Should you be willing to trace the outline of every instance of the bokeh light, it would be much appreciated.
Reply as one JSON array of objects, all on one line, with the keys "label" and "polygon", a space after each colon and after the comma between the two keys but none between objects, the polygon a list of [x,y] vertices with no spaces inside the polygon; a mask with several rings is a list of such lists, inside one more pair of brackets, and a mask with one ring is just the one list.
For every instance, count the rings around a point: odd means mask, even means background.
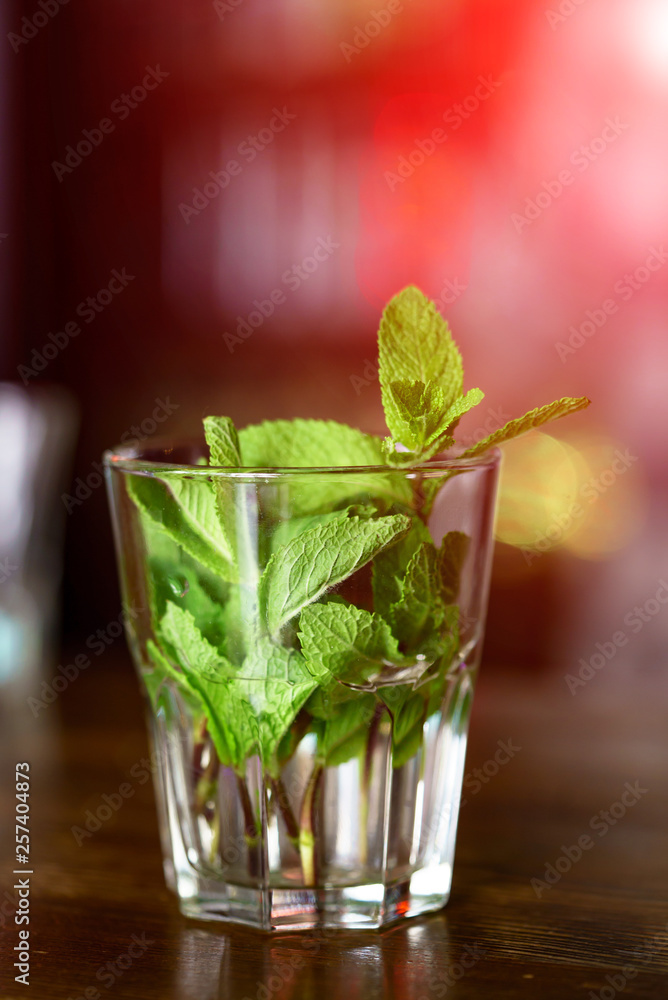
[{"label": "bokeh light", "polygon": [[513,546],[538,552],[562,548],[582,559],[600,559],[624,548],[642,527],[647,508],[646,490],[639,457],[628,448],[604,435],[589,435],[561,439],[542,432],[534,431],[505,445],[496,533],[497,539]]}]

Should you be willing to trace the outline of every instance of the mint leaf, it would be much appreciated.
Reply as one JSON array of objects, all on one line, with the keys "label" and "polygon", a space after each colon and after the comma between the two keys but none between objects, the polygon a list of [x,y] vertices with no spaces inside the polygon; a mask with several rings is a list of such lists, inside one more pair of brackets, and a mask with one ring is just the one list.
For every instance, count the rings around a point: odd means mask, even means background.
[{"label": "mint leaf", "polygon": [[469,390],[466,395],[459,397],[447,410],[443,404],[444,393],[434,382],[425,386],[420,382],[393,382],[390,387],[403,427],[397,438],[409,451],[397,451],[393,439],[388,439],[382,444],[386,460],[395,467],[406,467],[416,463],[427,461],[439,452],[451,447],[454,443],[453,431],[461,417],[484,398],[482,391],[476,388]]},{"label": "mint leaf", "polygon": [[350,605],[328,604],[311,604],[302,612],[299,624],[299,637],[308,668],[321,682],[342,681],[357,685],[370,683],[390,666],[394,665],[399,669],[406,665],[413,665],[413,660],[407,660],[399,651],[398,645],[386,621],[378,615]]},{"label": "mint leaf", "polygon": [[168,679],[175,682],[186,704],[196,713],[203,711],[203,705],[199,694],[191,688],[185,675],[172,666],[170,662],[154,641],[149,639],[146,645],[146,652],[151,664],[151,671],[142,671],[142,677],[150,700],[155,710],[161,707],[169,697],[165,684]]},{"label": "mint leaf", "polygon": [[392,381],[420,381],[424,383],[434,382],[443,390],[443,404],[449,407],[463,392],[463,369],[461,355],[452,338],[450,330],[433,303],[416,287],[410,286],[393,298],[384,311],[379,328],[379,374],[383,397],[383,405],[393,414],[393,402],[391,398],[386,401]]},{"label": "mint leaf", "polygon": [[418,646],[421,641],[434,636],[443,620],[444,614],[443,602],[439,598],[439,583],[438,556],[434,545],[430,542],[424,542],[416,549],[407,566],[406,572],[401,584],[401,598],[389,609],[395,635],[405,647],[412,648]]},{"label": "mint leaf", "polygon": [[442,598],[446,604],[451,604],[456,601],[459,591],[461,570],[469,548],[470,539],[464,532],[453,531],[446,534],[443,538],[438,552],[437,563],[439,579],[439,587]]},{"label": "mint leaf", "polygon": [[359,504],[326,513],[299,517],[291,517],[278,523],[272,531],[270,541],[272,552],[284,546],[307,530],[328,524],[333,521],[342,521],[351,516],[357,516],[365,520],[378,514],[377,508],[372,504],[365,505]]},{"label": "mint leaf", "polygon": [[421,381],[398,380],[390,383],[388,393],[392,401],[392,408],[396,423],[392,434],[408,449],[417,453],[422,452],[427,441],[439,432],[441,416],[444,410],[445,395],[442,389],[434,382],[425,383]]},{"label": "mint leaf", "polygon": [[[255,579],[247,580],[249,561],[247,557],[248,547],[248,530],[247,526],[248,512],[246,505],[240,506],[238,501],[243,495],[243,487],[224,476],[214,476],[213,485],[217,513],[219,517],[220,529],[226,540],[227,547],[233,556],[233,560],[241,569],[241,582],[255,583]],[[211,465],[219,467],[241,467],[240,445],[237,431],[231,418],[209,416],[204,419],[205,438],[210,450]]]},{"label": "mint leaf", "polygon": [[546,423],[586,408],[592,402],[586,397],[573,398],[565,397],[550,404],[533,409],[521,417],[512,420],[462,453],[462,458],[473,457],[492,447],[525,433]]},{"label": "mint leaf", "polygon": [[377,553],[407,532],[410,526],[410,519],[402,514],[364,521],[357,517],[334,521],[305,531],[272,555],[260,581],[259,595],[270,633],[275,637],[279,635],[281,628],[305,607],[323,596],[328,589],[341,582],[373,558]]},{"label": "mint leaf", "polygon": [[245,760],[258,738],[258,728],[249,705],[230,698],[231,681],[234,673],[232,665],[202,635],[190,614],[170,602],[160,624],[159,633],[167,648],[182,669],[185,683],[200,700],[207,718],[209,730],[221,763],[241,771]]},{"label": "mint leaf", "polygon": [[356,698],[338,706],[337,710],[328,719],[316,720],[313,728],[317,735],[317,746],[316,759],[325,766],[335,767],[361,754],[366,746],[369,724],[374,714],[376,703],[373,694],[357,694]]},{"label": "mint leaf", "polygon": [[422,383],[424,393],[429,393],[439,412],[449,409],[463,391],[463,369],[461,356],[452,338],[448,325],[441,317],[434,304],[418,289],[412,286],[405,289],[391,300],[383,313],[379,330],[379,375],[387,423],[393,437],[409,447],[401,437],[406,429],[406,389],[398,399],[392,383]]},{"label": "mint leaf", "polygon": [[317,686],[317,682],[307,668],[303,656],[298,651],[275,645],[267,638],[259,640],[251,649],[240,669],[234,670],[228,660],[203,637],[190,614],[170,603],[160,625],[160,635],[182,669],[182,675],[163,656],[161,665],[165,675],[186,687],[199,699],[207,718],[210,733],[222,764],[234,767],[240,774],[248,757],[258,752],[264,766],[273,777],[279,772],[276,757],[279,745],[302,707]]},{"label": "mint leaf", "polygon": [[393,722],[392,737],[393,745],[392,762],[393,768],[397,769],[402,766],[415,755],[422,745],[424,734],[424,726],[427,716],[427,703],[422,693],[418,691],[411,694],[396,713]]},{"label": "mint leaf", "polygon": [[258,721],[258,741],[263,764],[275,778],[278,773],[276,758],[279,745],[302,707],[317,686],[317,682],[307,668],[303,657],[298,651],[279,646],[265,638],[260,640],[249,653],[232,686],[232,695],[251,707]]},{"label": "mint leaf", "polygon": [[154,621],[158,621],[166,611],[167,602],[171,601],[192,614],[197,625],[207,640],[215,646],[222,647],[225,641],[224,608],[230,593],[230,586],[197,562],[175,543],[160,526],[142,511],[140,517],[146,549],[146,563],[149,604]]},{"label": "mint leaf", "polygon": [[[484,394],[478,389],[473,389],[463,396],[463,370],[461,357],[448,328],[433,304],[415,287],[406,288],[390,302],[382,317],[379,332],[379,365],[383,404],[392,439],[384,443],[384,455],[390,465],[401,467],[428,460],[454,443],[452,433],[462,415],[480,402]],[[395,450],[397,441],[405,448],[405,452]]]},{"label": "mint leaf", "polygon": [[233,422],[230,417],[223,417],[207,416],[203,422],[206,441],[210,451],[210,466],[237,467],[242,466],[238,434]]},{"label": "mint leaf", "polygon": [[[449,436],[453,433],[456,426],[462,416],[481,402],[484,397],[484,393],[478,388],[472,388],[465,394],[454,401],[443,417],[443,426],[448,429],[445,432],[441,431]],[[428,446],[433,443],[433,438],[426,442]]]},{"label": "mint leaf", "polygon": [[[264,468],[280,467],[292,469],[311,468],[383,466],[385,462],[380,439],[334,421],[296,419],[292,421],[280,420],[249,426],[238,432],[244,466]],[[320,514],[354,500],[365,504],[370,494],[377,503],[385,501],[385,506],[395,501],[410,504],[411,494],[410,487],[402,477],[391,473],[366,475],[361,470],[344,474],[335,472],[329,477],[306,474],[301,478],[297,472],[285,485],[284,490],[289,490],[291,512],[297,516]]]},{"label": "mint leaf", "polygon": [[335,421],[295,419],[291,421],[285,420],[266,421],[257,425],[251,425],[238,432],[244,466],[260,468],[285,467],[375,466],[383,464],[380,442],[377,438]]},{"label": "mint leaf", "polygon": [[373,579],[374,609],[388,621],[392,619],[391,607],[402,599],[402,581],[411,558],[422,542],[432,542],[431,536],[427,527],[418,517],[411,519],[411,530],[395,544],[379,553],[373,560]]},{"label": "mint leaf", "polygon": [[167,480],[143,474],[132,474],[127,477],[127,489],[134,503],[182,548],[204,566],[228,581],[236,578],[230,546],[220,526],[212,484],[208,480],[198,477],[197,482],[172,476]]}]

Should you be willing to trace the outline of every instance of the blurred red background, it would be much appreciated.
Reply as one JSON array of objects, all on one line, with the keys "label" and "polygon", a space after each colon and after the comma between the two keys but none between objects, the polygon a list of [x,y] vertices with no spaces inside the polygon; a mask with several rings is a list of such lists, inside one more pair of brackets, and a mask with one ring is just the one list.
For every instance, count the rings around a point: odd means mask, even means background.
[{"label": "blurred red background", "polygon": [[[158,431],[168,436],[197,433],[205,413],[228,413],[239,424],[271,417],[330,417],[382,432],[382,410],[373,368],[377,322],[386,299],[411,281],[437,300],[464,354],[468,386],[482,385],[487,399],[460,427],[469,439],[530,408],[566,394],[592,397],[588,412],[507,449],[487,655],[519,662],[589,658],[634,608],[650,599],[668,573],[664,426],[668,417],[668,7],[660,0],[554,0],[544,5],[514,0],[234,0],[41,1],[3,7],[2,96],[2,377],[35,386],[55,381],[68,387],[80,406],[81,432],[72,477],[66,521],[65,622],[72,643],[116,617],[119,602],[104,489],[84,487],[103,451],[139,425],[150,429],[158,400],[168,406]],[[660,664],[668,635],[668,616],[663,608],[619,656],[619,665]],[[44,346],[74,321],[81,329],[38,371]]]}]

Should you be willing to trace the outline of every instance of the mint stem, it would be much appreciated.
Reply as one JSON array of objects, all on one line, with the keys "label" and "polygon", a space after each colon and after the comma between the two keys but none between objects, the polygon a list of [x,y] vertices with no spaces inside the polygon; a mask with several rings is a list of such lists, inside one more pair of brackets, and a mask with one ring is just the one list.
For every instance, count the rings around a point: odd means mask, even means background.
[{"label": "mint stem", "polygon": [[425,495],[423,486],[424,474],[422,470],[419,470],[413,484],[413,498],[411,504],[412,509],[416,512],[417,516],[427,525],[427,515],[424,510],[427,499]]},{"label": "mint stem", "polygon": [[245,780],[241,775],[237,774],[236,777],[244,818],[244,832],[246,840],[249,846],[255,846],[258,840],[259,836],[249,792]]},{"label": "mint stem", "polygon": [[[216,793],[220,762],[214,745],[210,736],[204,726],[204,737],[201,743],[196,744],[194,751],[194,767],[197,778],[195,786],[195,809],[203,814],[207,821],[211,820],[213,814],[209,805]],[[208,764],[202,769],[202,760],[205,749],[208,753]]]},{"label": "mint stem", "polygon": [[360,858],[362,865],[366,864],[367,859],[369,802],[368,802],[373,756],[377,740],[378,731],[384,708],[379,701],[375,707],[374,714],[370,722],[363,765],[361,788],[360,815]]},{"label": "mint stem", "polygon": [[316,810],[320,786],[323,773],[323,767],[322,763],[317,763],[308,782],[302,802],[300,817],[299,843],[304,885],[315,887],[318,880],[318,855],[316,837]]},{"label": "mint stem", "polygon": [[287,793],[281,778],[278,777],[270,779],[276,800],[279,806],[285,825],[287,834],[289,838],[295,845],[299,845],[300,833],[299,826],[292,810]]}]

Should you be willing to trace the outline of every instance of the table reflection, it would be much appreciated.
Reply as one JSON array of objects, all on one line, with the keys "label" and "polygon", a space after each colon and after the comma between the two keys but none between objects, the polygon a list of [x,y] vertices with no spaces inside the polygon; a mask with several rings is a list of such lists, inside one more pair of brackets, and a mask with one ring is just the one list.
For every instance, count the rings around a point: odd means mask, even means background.
[{"label": "table reflection", "polygon": [[175,972],[174,993],[184,1000],[313,1000],[320,1000],[325,985],[328,999],[363,1000],[374,997],[395,998],[399,1000],[429,1000],[443,996],[484,957],[485,950],[481,942],[453,943],[450,938],[447,911],[384,931],[344,933],[337,929],[320,929],[276,936],[212,925],[211,929],[187,928],[179,933],[179,955]]}]

